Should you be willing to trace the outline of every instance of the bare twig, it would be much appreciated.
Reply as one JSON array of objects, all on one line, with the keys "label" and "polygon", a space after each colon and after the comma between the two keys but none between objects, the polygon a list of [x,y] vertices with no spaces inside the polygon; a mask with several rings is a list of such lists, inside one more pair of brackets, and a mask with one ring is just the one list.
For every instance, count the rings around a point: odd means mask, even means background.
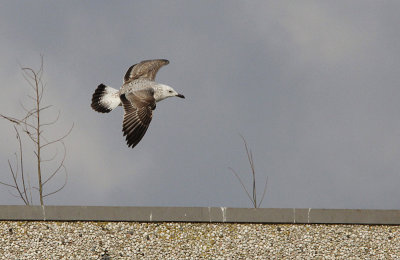
[{"label": "bare twig", "polygon": [[64,149],[64,155],[61,161],[58,166],[53,172],[42,184],[43,186],[51,179],[60,171],[60,169],[64,167],[64,163],[66,156],[66,149],[65,145],[61,140],[61,143]]},{"label": "bare twig", "polygon": [[42,159],[42,163],[50,162],[54,160],[57,156],[58,155],[58,151],[56,148],[56,151],[53,156],[48,159],[43,159],[43,156]]},{"label": "bare twig", "polygon": [[242,187],[246,193],[248,197],[254,206],[255,206],[254,202],[246,188],[243,182],[239,176],[233,169],[229,167],[229,168],[234,174],[242,186]]},{"label": "bare twig", "polygon": [[65,177],[63,185],[61,187],[54,191],[44,195],[44,197],[46,197],[50,195],[54,194],[60,191],[65,187],[67,183],[68,177],[67,171],[64,165],[62,165],[63,168],[65,173]]},{"label": "bare twig", "polygon": [[11,122],[12,123],[19,124],[21,123],[19,119],[17,119],[5,116],[1,114],[0,113],[0,117],[1,117]]},{"label": "bare twig", "polygon": [[20,197],[24,202],[27,205],[29,205],[28,201],[26,201],[24,197],[21,192],[21,191],[17,182],[16,175],[14,172],[14,171],[11,165],[9,159],[8,161],[9,169],[10,169],[15,185],[15,187],[18,192]]},{"label": "bare twig", "polygon": [[46,126],[55,124],[58,120],[60,115],[60,111],[58,111],[57,117],[52,121],[51,121],[47,123],[42,123],[41,127],[42,126]]},{"label": "bare twig", "polygon": [[60,142],[68,136],[71,132],[74,126],[74,124],[73,124],[66,134],[59,138],[55,140],[51,141],[48,142],[41,146],[41,148],[42,148],[46,146],[50,145],[54,143]]},{"label": "bare twig", "polygon": [[[42,79],[44,69],[43,56],[41,56],[41,63],[40,67],[37,71],[28,67],[21,67],[23,72],[22,75],[30,87],[33,91],[33,95],[28,95],[28,99],[33,100],[33,108],[28,109],[21,102],[21,107],[25,112],[25,116],[20,119],[0,114],[0,118],[5,119],[12,123],[16,132],[16,136],[18,143],[18,155],[16,154],[15,168],[13,168],[9,159],[8,162],[10,171],[14,184],[0,182],[3,185],[15,189],[26,205],[33,204],[32,195],[32,190],[39,190],[39,200],[41,205],[44,205],[43,197],[49,196],[58,192],[64,188],[67,182],[67,172],[64,164],[66,157],[66,148],[63,141],[71,132],[74,125],[62,136],[51,141],[46,138],[44,132],[44,128],[54,124],[59,120],[60,110],[53,121],[42,122],[41,116],[41,112],[52,107],[51,105],[46,106],[42,106],[42,102],[45,88],[45,84]],[[38,187],[32,187],[30,181],[30,176],[24,172],[24,167],[23,144],[20,133],[25,134],[34,145],[34,152],[37,169]],[[44,150],[52,145],[62,145],[64,154],[54,170],[46,177],[42,169],[42,163],[47,163],[55,160],[58,154],[58,149],[54,156],[48,159],[42,159]],[[50,183],[48,182],[63,169],[65,173],[64,182],[60,187],[53,191],[45,194],[43,190],[44,185]],[[19,177],[19,171],[22,175]]]},{"label": "bare twig", "polygon": [[246,139],[241,135],[240,136],[243,141],[245,148],[246,153],[250,166],[252,178],[252,196],[250,196],[250,194],[247,189],[242,180],[237,173],[233,169],[229,167],[229,168],[234,174],[236,178],[237,178],[245,192],[248,197],[253,205],[254,209],[260,207],[262,202],[264,199],[266,193],[268,177],[267,176],[266,181],[264,187],[264,188],[261,199],[259,203],[257,203],[257,195],[256,178],[256,174],[253,156],[251,149],[249,149]]},{"label": "bare twig", "polygon": [[265,196],[267,189],[268,177],[267,175],[266,180],[264,187],[263,193],[260,201],[258,206],[259,208],[262,203],[265,197]]},{"label": "bare twig", "polygon": [[[24,192],[25,200],[23,201],[29,202],[29,200],[27,196],[25,180],[24,172],[23,161],[23,156],[22,143],[20,135],[17,129],[14,124],[14,128],[16,132],[19,146],[19,150],[20,154],[19,156],[20,162],[19,162],[21,169],[21,173],[22,185]],[[18,162],[17,165],[18,167]]]},{"label": "bare twig", "polygon": [[0,184],[11,187],[16,189],[17,187],[13,185],[6,183],[0,181]]}]

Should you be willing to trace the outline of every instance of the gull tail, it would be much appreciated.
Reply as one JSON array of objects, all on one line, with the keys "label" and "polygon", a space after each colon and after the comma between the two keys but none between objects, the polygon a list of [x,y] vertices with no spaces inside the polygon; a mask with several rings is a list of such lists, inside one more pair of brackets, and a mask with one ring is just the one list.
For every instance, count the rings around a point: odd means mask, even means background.
[{"label": "gull tail", "polygon": [[92,97],[92,101],[91,105],[92,109],[98,112],[103,113],[107,113],[111,111],[117,107],[119,105],[121,105],[121,101],[119,97],[118,90],[107,86],[103,84],[100,84],[95,91]]}]

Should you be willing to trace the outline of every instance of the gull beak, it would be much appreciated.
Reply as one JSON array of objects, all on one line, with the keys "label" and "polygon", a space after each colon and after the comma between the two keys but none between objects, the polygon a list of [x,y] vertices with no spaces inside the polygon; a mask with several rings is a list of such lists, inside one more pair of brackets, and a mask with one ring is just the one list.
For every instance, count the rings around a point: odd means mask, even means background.
[{"label": "gull beak", "polygon": [[178,93],[176,96],[181,98],[185,98],[185,96],[181,94]]}]

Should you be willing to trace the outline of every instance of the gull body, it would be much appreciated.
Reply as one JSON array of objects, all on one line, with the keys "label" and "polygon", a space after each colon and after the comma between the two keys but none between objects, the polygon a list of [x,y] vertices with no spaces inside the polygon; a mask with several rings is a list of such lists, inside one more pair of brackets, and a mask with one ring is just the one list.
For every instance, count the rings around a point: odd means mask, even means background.
[{"label": "gull body", "polygon": [[175,91],[172,87],[155,82],[155,77],[159,69],[163,66],[168,64],[169,60],[160,59],[155,60],[146,60],[131,66],[127,71],[124,77],[124,82],[120,90],[101,84],[97,88],[92,97],[91,107],[96,111],[102,113],[107,113],[119,106],[123,106],[124,110],[123,125],[123,130],[128,146],[133,148],[140,142],[147,130],[152,119],[153,111],[156,107],[156,103],[169,97],[177,97],[184,98],[184,96]]}]

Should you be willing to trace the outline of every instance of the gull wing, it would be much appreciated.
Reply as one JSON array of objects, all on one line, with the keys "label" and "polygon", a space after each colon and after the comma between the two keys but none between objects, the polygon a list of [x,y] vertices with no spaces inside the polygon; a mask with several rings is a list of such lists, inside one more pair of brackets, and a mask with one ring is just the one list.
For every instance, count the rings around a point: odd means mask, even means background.
[{"label": "gull wing", "polygon": [[157,73],[162,66],[169,64],[169,61],[165,59],[156,59],[154,60],[146,60],[141,62],[137,64],[132,65],[127,71],[124,77],[124,83],[126,83],[133,80],[142,78],[154,81]]},{"label": "gull wing", "polygon": [[123,132],[126,137],[126,141],[128,146],[134,148],[140,141],[143,137],[147,130],[152,119],[152,112],[155,108],[156,104],[154,97],[154,89],[145,89],[141,90],[127,93],[120,96],[124,110],[123,123]]}]

